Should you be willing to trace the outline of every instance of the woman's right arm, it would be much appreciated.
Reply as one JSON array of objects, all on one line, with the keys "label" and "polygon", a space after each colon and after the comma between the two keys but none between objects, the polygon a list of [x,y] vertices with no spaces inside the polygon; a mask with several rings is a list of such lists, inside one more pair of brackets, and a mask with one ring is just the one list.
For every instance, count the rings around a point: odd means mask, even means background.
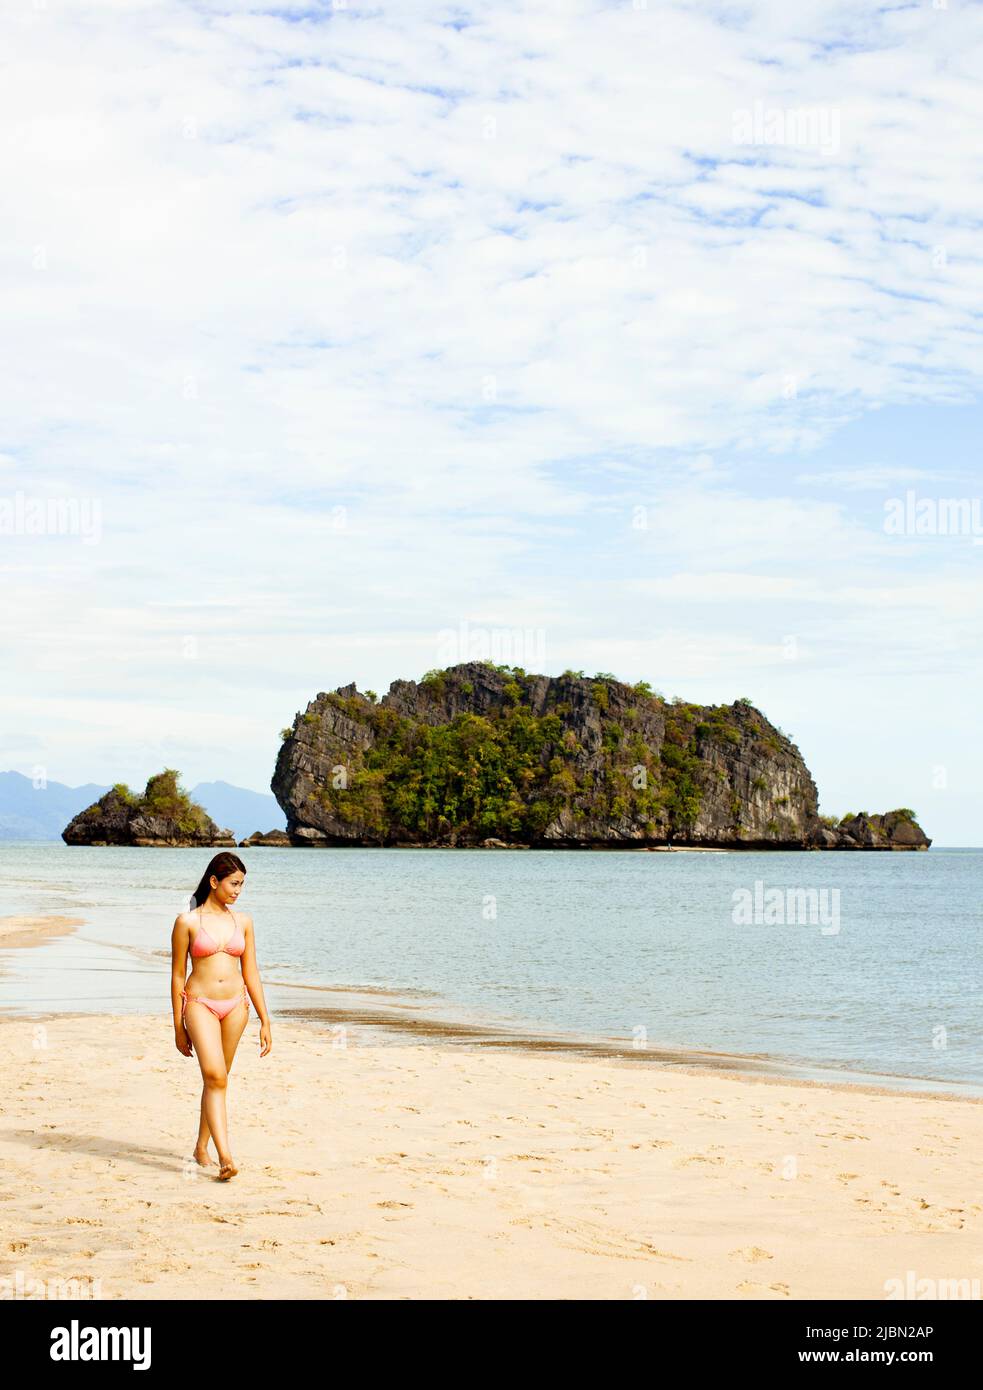
[{"label": "woman's right arm", "polygon": [[176,1045],[183,1054],[188,1056],[192,1055],[191,1045],[184,1026],[182,1014],[182,993],[184,989],[188,954],[190,947],[190,930],[186,914],[179,914],[174,923],[171,941],[172,971],[171,985],[172,1005]]}]

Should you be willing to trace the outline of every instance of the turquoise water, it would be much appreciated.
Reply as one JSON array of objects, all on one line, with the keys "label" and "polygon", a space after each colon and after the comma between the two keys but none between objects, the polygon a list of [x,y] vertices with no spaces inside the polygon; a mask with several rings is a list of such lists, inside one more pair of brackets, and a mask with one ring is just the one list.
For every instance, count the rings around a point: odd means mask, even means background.
[{"label": "turquoise water", "polygon": [[[762,1056],[781,1064],[965,1084],[983,1093],[980,1015],[983,850],[941,850],[918,854],[750,853],[707,854],[622,852],[260,849],[240,852],[249,872],[239,905],[254,916],[259,960],[273,1013],[298,984],[353,990],[412,1007],[418,1017],[482,1022],[540,1034],[615,1039],[635,1048],[704,1049]],[[0,953],[0,1007],[19,1010],[153,1010],[169,1017],[169,931],[209,858],[199,851],[0,844],[0,913],[67,913],[86,919],[78,934],[34,949]],[[753,894],[756,880],[762,888],[831,890],[824,919],[787,924],[735,921],[735,889]]]}]

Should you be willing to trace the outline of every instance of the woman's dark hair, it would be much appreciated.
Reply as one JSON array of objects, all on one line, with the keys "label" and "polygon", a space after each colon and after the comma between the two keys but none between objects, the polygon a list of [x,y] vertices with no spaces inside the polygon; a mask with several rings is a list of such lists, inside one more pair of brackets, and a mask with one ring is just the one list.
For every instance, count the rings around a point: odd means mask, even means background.
[{"label": "woman's dark hair", "polygon": [[214,875],[220,882],[237,871],[246,874],[246,867],[239,857],[225,850],[214,856],[208,865],[200,882],[191,899],[190,905],[191,909],[201,906],[207,899],[211,890],[209,879]]}]

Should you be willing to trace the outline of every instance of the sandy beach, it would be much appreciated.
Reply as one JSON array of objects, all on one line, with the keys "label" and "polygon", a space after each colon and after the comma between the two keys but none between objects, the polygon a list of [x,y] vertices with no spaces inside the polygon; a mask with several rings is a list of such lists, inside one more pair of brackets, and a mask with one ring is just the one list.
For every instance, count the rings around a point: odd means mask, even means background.
[{"label": "sandy beach", "polygon": [[0,1278],[89,1280],[100,1298],[321,1298],[720,1299],[885,1298],[888,1279],[983,1280],[983,1102],[750,1078],[727,1073],[436,1042],[368,1044],[355,1026],[337,1031],[274,1018],[274,1051],[260,1060],[255,1014],[239,1049],[229,1089],[231,1133],[240,1176],[219,1185],[190,1160],[200,1093],[198,1064],[175,1051],[169,1011],[157,1017],[73,1015],[0,1019],[0,1085],[6,1099],[0,1142],[4,1218]]}]

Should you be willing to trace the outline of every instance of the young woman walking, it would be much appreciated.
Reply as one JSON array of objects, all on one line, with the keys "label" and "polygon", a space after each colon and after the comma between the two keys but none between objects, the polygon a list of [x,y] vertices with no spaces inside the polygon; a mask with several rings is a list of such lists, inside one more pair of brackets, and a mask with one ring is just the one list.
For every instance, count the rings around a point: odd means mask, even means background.
[{"label": "young woman walking", "polygon": [[[228,1077],[240,1038],[248,1021],[250,995],[260,1018],[261,1058],[272,1050],[271,1028],[256,960],[252,917],[233,908],[245,882],[245,864],[233,853],[221,852],[210,861],[188,908],[176,918],[172,934],[172,1001],[176,1048],[185,1056],[197,1055],[203,1082],[198,1136],[193,1156],[203,1168],[216,1166],[207,1151],[210,1136],[214,1141],[219,1161],[218,1180],[226,1181],[238,1172],[229,1145],[226,1100]],[[189,958],[192,973],[184,979]]]}]

